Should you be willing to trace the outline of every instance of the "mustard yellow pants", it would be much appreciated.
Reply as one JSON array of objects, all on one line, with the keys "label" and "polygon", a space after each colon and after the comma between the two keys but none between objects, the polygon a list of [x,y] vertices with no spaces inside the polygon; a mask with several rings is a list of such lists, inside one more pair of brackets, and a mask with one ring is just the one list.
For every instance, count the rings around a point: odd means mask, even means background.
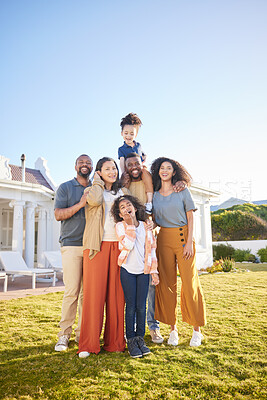
[{"label": "mustard yellow pants", "polygon": [[175,325],[177,317],[177,263],[182,283],[181,290],[180,308],[181,307],[182,320],[193,326],[204,326],[206,322],[205,302],[197,271],[195,264],[195,243],[194,246],[194,256],[186,260],[183,257],[183,249],[187,239],[187,225],[179,228],[161,228],[157,238],[157,251],[158,265],[160,284],[156,286],[155,307],[155,319],[169,325]]}]

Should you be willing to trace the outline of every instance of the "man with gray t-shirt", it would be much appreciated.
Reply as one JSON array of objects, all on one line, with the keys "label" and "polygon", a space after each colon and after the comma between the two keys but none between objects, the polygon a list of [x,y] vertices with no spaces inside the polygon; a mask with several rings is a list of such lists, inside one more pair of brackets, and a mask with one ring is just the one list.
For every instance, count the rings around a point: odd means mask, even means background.
[{"label": "man with gray t-shirt", "polygon": [[72,326],[75,321],[79,298],[79,314],[78,325],[75,331],[76,339],[77,343],[79,340],[82,310],[82,280],[83,258],[83,249],[82,244],[85,225],[85,215],[84,208],[86,204],[86,196],[83,189],[91,185],[89,177],[93,167],[91,158],[87,155],[83,154],[76,159],[75,168],[77,175],[74,179],[61,184],[58,188],[56,193],[54,209],[55,217],[57,221],[61,221],[61,229],[59,241],[61,245],[61,249],[63,270],[63,279],[65,287],[62,308],[61,320],[59,324],[61,329],[58,335],[59,339],[55,347],[55,351],[63,351],[67,349],[72,330]]}]

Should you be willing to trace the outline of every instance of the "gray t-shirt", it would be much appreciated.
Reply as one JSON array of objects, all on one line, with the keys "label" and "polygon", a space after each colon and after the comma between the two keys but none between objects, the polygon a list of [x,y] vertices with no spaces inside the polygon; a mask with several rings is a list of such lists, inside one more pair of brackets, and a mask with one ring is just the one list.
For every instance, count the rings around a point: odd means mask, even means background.
[{"label": "gray t-shirt", "polygon": [[159,192],[155,192],[153,198],[153,210],[155,221],[159,226],[169,228],[174,228],[183,226],[188,224],[187,219],[186,212],[191,210],[195,211],[196,207],[191,194],[188,188],[178,193],[174,192],[167,196],[162,196]]},{"label": "gray t-shirt", "polygon": [[[83,235],[85,226],[85,212],[83,207],[75,214],[71,218],[61,221],[61,229],[59,241],[62,246],[82,246]],[[54,209],[58,208],[62,209],[71,207],[79,202],[84,192],[85,188],[78,182],[76,178],[61,184],[58,188],[56,193],[55,200]],[[89,182],[88,186],[91,186],[91,182]]]}]

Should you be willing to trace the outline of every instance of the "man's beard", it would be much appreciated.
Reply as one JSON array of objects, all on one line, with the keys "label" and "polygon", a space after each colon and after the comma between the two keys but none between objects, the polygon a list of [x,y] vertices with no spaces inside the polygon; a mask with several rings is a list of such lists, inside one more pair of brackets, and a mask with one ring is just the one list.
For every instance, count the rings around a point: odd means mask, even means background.
[{"label": "man's beard", "polygon": [[132,180],[133,181],[139,181],[141,178],[142,172],[142,170],[138,176],[132,176],[129,172],[130,177]]},{"label": "man's beard", "polygon": [[91,172],[91,170],[89,170],[89,168],[87,173],[82,173],[81,171],[81,167],[78,172],[78,175],[84,178],[88,178]]}]

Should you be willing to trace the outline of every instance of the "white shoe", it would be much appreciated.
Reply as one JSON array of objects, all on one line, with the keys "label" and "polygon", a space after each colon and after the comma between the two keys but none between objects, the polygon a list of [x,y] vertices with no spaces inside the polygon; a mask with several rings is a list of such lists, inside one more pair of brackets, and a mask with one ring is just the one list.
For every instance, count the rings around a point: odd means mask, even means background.
[{"label": "white shoe", "polygon": [[83,351],[79,353],[79,358],[87,358],[90,354],[90,353],[86,351]]},{"label": "white shoe", "polygon": [[58,352],[65,351],[68,349],[69,340],[69,337],[67,335],[64,335],[60,336],[58,341],[56,345],[55,346],[55,351],[60,351]]},{"label": "white shoe", "polygon": [[145,209],[147,213],[148,214],[152,214],[152,202],[148,202],[150,203],[145,203]]},{"label": "white shoe", "polygon": [[178,340],[179,340],[178,336],[178,332],[176,330],[172,330],[171,332],[167,343],[170,345],[177,346],[178,344]]},{"label": "white shoe", "polygon": [[163,343],[164,340],[160,333],[160,330],[158,329],[154,329],[156,330],[150,330],[150,334],[152,339],[152,342],[155,343],[159,344]]},{"label": "white shoe", "polygon": [[193,329],[193,334],[191,339],[190,342],[190,346],[193,347],[197,347],[201,345],[201,342],[203,339],[204,338],[200,331],[199,332],[194,330]]}]

